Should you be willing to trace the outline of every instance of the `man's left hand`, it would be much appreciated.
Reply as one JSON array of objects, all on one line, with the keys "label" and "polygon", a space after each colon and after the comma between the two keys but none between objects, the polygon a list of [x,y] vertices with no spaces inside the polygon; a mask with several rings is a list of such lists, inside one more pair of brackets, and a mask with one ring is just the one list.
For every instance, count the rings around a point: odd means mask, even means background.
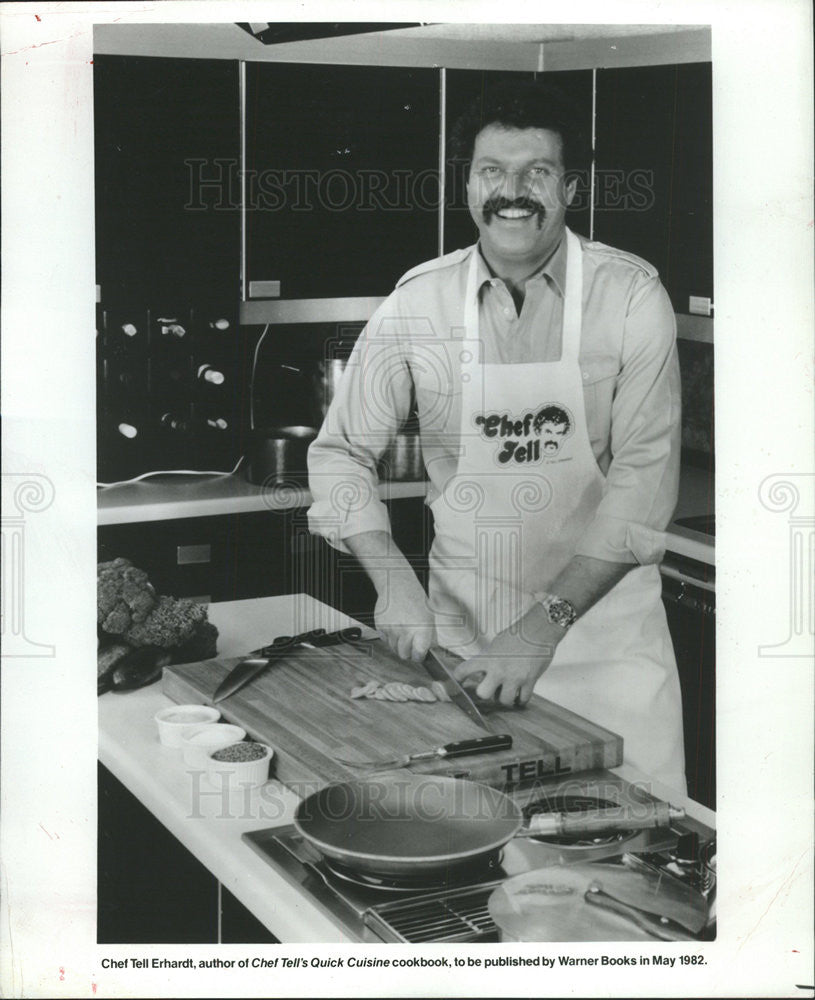
[{"label": "man's left hand", "polygon": [[484,651],[458,665],[454,672],[456,679],[480,700],[485,701],[494,700],[503,707],[514,707],[526,704],[530,699],[537,681],[551,663],[556,643],[532,643],[506,631],[498,634]]}]

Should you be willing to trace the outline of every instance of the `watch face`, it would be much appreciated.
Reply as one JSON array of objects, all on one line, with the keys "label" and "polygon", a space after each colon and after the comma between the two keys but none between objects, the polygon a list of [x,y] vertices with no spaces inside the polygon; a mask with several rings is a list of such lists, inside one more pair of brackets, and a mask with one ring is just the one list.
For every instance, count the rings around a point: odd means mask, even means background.
[{"label": "watch face", "polygon": [[550,600],[547,604],[547,611],[550,622],[566,628],[572,624],[576,617],[575,610],[568,600],[558,598]]}]

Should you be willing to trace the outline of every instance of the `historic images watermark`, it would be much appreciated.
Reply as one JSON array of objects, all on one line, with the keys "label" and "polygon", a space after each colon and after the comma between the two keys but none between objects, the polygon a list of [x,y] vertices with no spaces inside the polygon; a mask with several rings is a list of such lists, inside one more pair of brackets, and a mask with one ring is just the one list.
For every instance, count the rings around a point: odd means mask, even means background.
[{"label": "historic images watermark", "polygon": [[[185,210],[198,212],[239,210],[242,204],[247,212],[274,212],[287,211],[305,213],[319,210],[331,212],[437,212],[443,193],[447,209],[467,211],[466,193],[468,164],[460,161],[450,161],[442,188],[438,170],[391,169],[333,167],[329,169],[241,169],[239,161],[227,158],[191,158],[183,161],[187,171],[188,192]],[[576,191],[569,208],[577,211],[588,208],[592,200],[596,211],[645,212],[653,208],[655,201],[653,169],[636,168],[571,171],[564,174],[564,183],[576,180]]]},{"label": "historic images watermark", "polygon": [[[489,789],[485,794],[474,797],[467,785],[457,782],[445,787],[439,781],[439,775],[388,772],[388,781],[371,781],[362,797],[357,797],[354,786],[337,783],[331,796],[318,796],[327,783],[318,779],[286,781],[284,787],[275,779],[258,786],[240,779],[236,774],[222,771],[210,774],[202,767],[188,767],[186,771],[189,781],[189,810],[186,815],[187,820],[253,820],[279,825],[288,818],[295,803],[299,803],[299,818],[305,821],[317,817],[351,824],[402,820],[408,810],[418,821],[429,822],[451,818],[485,822],[516,816],[516,810],[507,804],[506,791],[517,795],[519,818],[521,804],[532,796],[538,805],[549,803],[554,811],[560,802],[573,796],[586,797],[586,780],[583,776],[562,777],[556,789],[520,789],[510,783],[504,791]],[[651,816],[654,795],[650,782],[636,781],[621,787],[618,781],[591,780],[590,795],[606,805],[602,810],[610,820],[618,812],[635,821]]]},{"label": "historic images watermark", "polygon": [[787,552],[789,575],[787,635],[781,642],[759,646],[758,655],[768,657],[801,657],[812,658],[815,653],[815,474],[788,473],[771,475],[763,480],[759,488],[759,500],[768,511],[788,514]]},{"label": "historic images watermark", "polygon": [[3,658],[20,657],[54,657],[55,646],[33,640],[26,635],[25,614],[25,586],[27,573],[25,547],[27,514],[35,514],[46,510],[53,502],[55,491],[53,484],[46,475],[31,473],[4,473],[0,478],[2,485],[2,511],[0,539],[0,562],[2,567],[0,617],[2,632],[2,643],[0,654]]}]

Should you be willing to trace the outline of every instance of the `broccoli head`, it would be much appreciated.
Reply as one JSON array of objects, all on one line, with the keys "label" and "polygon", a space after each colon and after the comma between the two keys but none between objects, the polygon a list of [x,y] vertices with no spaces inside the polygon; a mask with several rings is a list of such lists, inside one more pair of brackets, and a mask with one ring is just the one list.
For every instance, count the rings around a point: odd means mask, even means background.
[{"label": "broccoli head", "polygon": [[122,635],[135,625],[144,621],[156,605],[156,595],[145,572],[137,568],[126,558],[118,558],[112,561],[98,564],[97,579],[97,623],[108,634]]},{"label": "broccoli head", "polygon": [[216,650],[217,628],[208,621],[206,608],[188,599],[177,599],[167,596],[161,596],[150,614],[141,622],[133,625],[125,634],[126,640],[135,646],[153,645],[176,651],[173,658],[175,662],[186,662],[214,657]]}]

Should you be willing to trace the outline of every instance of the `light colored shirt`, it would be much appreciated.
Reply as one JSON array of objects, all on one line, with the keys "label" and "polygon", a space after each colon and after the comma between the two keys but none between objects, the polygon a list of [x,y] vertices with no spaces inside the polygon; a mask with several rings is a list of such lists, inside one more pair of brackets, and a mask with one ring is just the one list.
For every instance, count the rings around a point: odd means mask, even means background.
[{"label": "light colored shirt", "polygon": [[[580,238],[583,249],[582,331],[579,358],[590,444],[605,483],[603,499],[574,553],[616,562],[648,564],[661,561],[665,546],[664,531],[673,515],[678,493],[680,446],[680,382],[672,305],[653,267],[634,255]],[[422,451],[429,478],[427,503],[434,501],[456,469],[460,440],[461,391],[456,342],[463,338],[463,308],[468,265],[472,247],[423,264],[404,275],[361,333],[321,431],[309,452],[310,487],[315,501],[308,513],[310,529],[346,552],[343,539],[367,530],[390,530],[387,509],[378,497],[376,462],[409,414],[414,399],[418,407]],[[483,364],[557,361],[560,357],[567,246],[565,238],[543,268],[527,281],[520,316],[504,281],[493,276],[479,253],[479,320]]]}]

